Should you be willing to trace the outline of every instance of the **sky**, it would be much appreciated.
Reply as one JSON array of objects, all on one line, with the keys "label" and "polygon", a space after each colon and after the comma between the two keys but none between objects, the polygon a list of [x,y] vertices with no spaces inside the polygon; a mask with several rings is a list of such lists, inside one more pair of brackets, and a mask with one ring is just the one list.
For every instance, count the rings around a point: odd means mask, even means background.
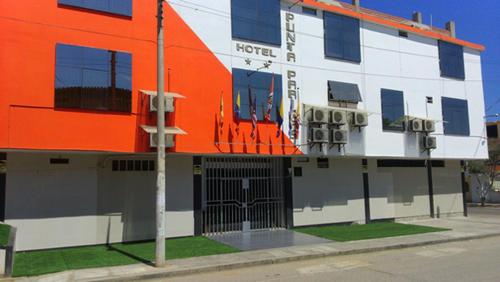
[{"label": "sky", "polygon": [[[500,113],[500,6],[500,0],[360,0],[362,6],[368,8],[394,15],[410,19],[414,11],[419,11],[423,13],[423,19],[425,24],[430,24],[432,14],[433,26],[444,28],[446,22],[453,19],[456,23],[457,38],[485,45],[486,51],[482,53],[482,58],[483,80],[486,109],[486,114],[489,115]],[[343,0],[346,2],[351,2],[348,0]]]}]

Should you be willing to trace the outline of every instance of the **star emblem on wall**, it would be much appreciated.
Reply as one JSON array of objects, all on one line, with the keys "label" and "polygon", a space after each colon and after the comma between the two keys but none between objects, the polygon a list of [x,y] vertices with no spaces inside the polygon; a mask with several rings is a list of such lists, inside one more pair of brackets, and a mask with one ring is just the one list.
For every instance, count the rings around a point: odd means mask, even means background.
[{"label": "star emblem on wall", "polygon": [[245,62],[247,65],[251,65],[251,61],[252,62],[248,57],[245,61]]}]

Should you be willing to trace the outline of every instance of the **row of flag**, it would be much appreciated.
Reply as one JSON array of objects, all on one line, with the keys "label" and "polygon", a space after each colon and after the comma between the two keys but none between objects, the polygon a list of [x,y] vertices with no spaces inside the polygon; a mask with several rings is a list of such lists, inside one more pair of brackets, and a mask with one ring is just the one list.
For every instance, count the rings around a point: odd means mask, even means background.
[{"label": "row of flag", "polygon": [[[301,114],[300,103],[299,99],[295,108],[293,99],[290,99],[290,108],[288,116],[289,118],[289,136],[298,140]],[[256,96],[253,94],[250,85],[248,88],[249,112],[252,124],[251,138],[255,139],[256,135],[258,118],[257,115],[257,107]],[[274,100],[275,78],[273,73],[267,101],[267,106],[264,115],[264,120],[270,123]],[[279,137],[281,133],[284,118],[283,97],[278,108],[276,108],[276,119],[277,129],[276,136]],[[238,91],[234,111],[235,121],[237,125],[239,125],[241,114],[241,100],[240,91]],[[224,122],[224,103],[223,96],[221,93],[220,106],[220,116],[219,124],[222,129]]]}]

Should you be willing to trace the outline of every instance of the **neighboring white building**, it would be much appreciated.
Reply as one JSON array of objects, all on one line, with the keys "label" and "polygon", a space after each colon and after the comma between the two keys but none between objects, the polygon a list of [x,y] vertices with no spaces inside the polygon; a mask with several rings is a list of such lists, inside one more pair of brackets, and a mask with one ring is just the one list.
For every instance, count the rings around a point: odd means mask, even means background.
[{"label": "neighboring white building", "polygon": [[[224,0],[212,1],[197,0],[183,1],[171,0],[166,3],[166,55],[168,91],[180,94],[167,118],[173,142],[167,152],[167,237],[193,236],[218,232],[253,230],[390,219],[464,215],[463,160],[486,159],[488,154],[484,125],[484,105],[480,55],[484,47],[455,38],[454,23],[446,30],[424,25],[416,14],[415,21],[402,19],[335,1]],[[155,113],[150,113],[148,89],[154,89],[154,4],[135,0],[126,15],[100,14],[67,5],[43,7],[51,17],[40,16],[40,21],[88,31],[60,31],[48,27],[42,35],[33,28],[10,23],[9,30],[0,29],[10,35],[5,52],[32,52],[38,58],[51,57],[34,66],[35,71],[17,68],[25,62],[20,53],[0,66],[0,71],[15,77],[0,86],[0,91],[11,96],[10,100],[0,100],[0,117],[4,114],[10,118],[0,122],[8,137],[0,137],[0,150],[6,152],[5,222],[18,227],[17,249],[28,250],[150,239],[155,235],[155,159],[146,125],[154,126]],[[22,3],[3,5],[6,9],[0,13],[24,17]],[[86,64],[99,64],[101,58],[106,66],[111,59],[111,68],[94,73]],[[23,89],[19,82],[25,80],[40,87],[37,95]],[[264,121],[270,89],[274,92],[269,121]],[[84,100],[109,88],[105,101]],[[256,131],[252,129],[252,106],[258,121]],[[124,99],[108,102],[113,95],[123,95]],[[293,111],[297,113],[299,127],[294,125]],[[284,123],[278,129],[279,115]],[[81,74],[82,82],[74,82]]]}]

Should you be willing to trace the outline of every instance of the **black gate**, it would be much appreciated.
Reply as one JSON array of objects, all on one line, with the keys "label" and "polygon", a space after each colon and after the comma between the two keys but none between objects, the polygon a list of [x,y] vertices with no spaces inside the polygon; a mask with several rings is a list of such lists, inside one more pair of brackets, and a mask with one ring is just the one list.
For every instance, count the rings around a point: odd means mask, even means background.
[{"label": "black gate", "polygon": [[204,171],[203,175],[202,198],[203,233],[206,234],[227,232],[285,228],[286,224],[285,216],[283,162],[281,158],[244,158],[222,157],[208,157],[203,159]]}]

